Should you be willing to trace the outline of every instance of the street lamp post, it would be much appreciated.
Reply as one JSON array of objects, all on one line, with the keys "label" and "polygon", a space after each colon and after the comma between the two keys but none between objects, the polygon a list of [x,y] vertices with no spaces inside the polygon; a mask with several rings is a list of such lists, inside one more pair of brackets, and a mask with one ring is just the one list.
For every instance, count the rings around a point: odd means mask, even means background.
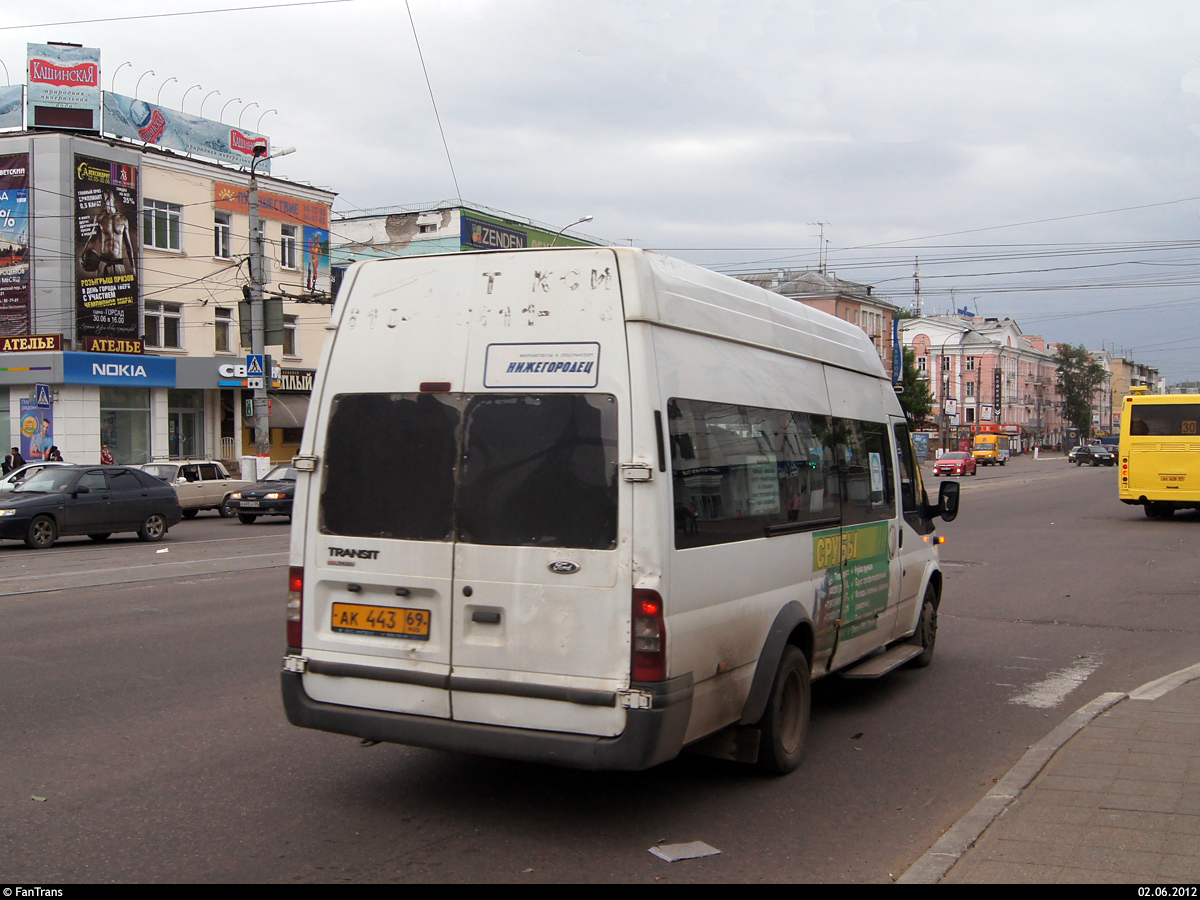
[{"label": "street lamp post", "polygon": [[593,216],[589,214],[565,226],[555,234],[550,246],[554,246],[558,237],[562,235],[566,230],[576,225],[585,223],[593,220]]},{"label": "street lamp post", "polygon": [[270,458],[270,447],[267,384],[270,374],[265,359],[265,311],[263,305],[263,289],[265,282],[265,251],[262,225],[260,216],[256,166],[263,160],[290,154],[295,151],[295,147],[288,147],[269,152],[266,142],[259,142],[252,147],[253,160],[251,164],[248,203],[249,209],[250,251],[250,275],[249,298],[251,313],[251,354],[263,359],[263,376],[253,390],[253,404],[256,452],[258,458]]}]

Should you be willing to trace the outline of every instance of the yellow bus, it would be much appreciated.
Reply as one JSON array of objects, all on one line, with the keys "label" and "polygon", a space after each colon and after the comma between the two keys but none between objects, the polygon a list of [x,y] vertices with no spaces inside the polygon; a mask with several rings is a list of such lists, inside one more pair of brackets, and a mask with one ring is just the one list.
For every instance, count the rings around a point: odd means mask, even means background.
[{"label": "yellow bus", "polygon": [[1010,438],[1006,435],[991,433],[982,433],[975,436],[972,453],[979,465],[993,465],[997,464],[1004,466],[1011,457]]},{"label": "yellow bus", "polygon": [[1146,516],[1153,518],[1171,517],[1177,509],[1200,508],[1200,394],[1150,395],[1142,388],[1134,388],[1132,393],[1124,398],[1119,447],[1119,499],[1125,503],[1143,506]]}]

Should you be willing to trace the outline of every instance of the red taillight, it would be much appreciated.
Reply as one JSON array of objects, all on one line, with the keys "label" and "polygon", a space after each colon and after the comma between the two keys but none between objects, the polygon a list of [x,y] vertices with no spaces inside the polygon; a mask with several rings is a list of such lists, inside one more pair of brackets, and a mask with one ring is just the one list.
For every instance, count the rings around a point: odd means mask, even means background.
[{"label": "red taillight", "polygon": [[304,571],[303,567],[289,567],[288,583],[287,620],[286,632],[288,649],[298,649],[302,648],[301,623],[302,615]]},{"label": "red taillight", "polygon": [[663,608],[661,597],[656,591],[644,589],[633,589],[631,681],[636,682],[660,682],[666,680],[665,626],[662,612]]}]

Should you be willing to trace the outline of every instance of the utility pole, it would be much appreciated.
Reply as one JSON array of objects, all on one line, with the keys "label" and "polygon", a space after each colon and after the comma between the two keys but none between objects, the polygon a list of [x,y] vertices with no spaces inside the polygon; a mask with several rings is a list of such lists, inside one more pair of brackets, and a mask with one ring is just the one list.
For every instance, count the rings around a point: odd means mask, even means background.
[{"label": "utility pole", "polygon": [[923,316],[920,292],[919,257],[915,257],[913,282],[914,281],[914,310],[918,318]]},{"label": "utility pole", "polygon": [[[270,152],[265,141],[253,145],[249,188],[250,276],[249,297],[251,313],[251,354],[263,361],[262,378],[253,383],[253,404],[256,452],[257,458],[269,460],[270,454],[268,382],[271,376],[270,367],[266,364],[264,290],[265,248],[262,223],[260,217],[256,167],[263,160],[285,155],[296,151],[293,146]],[[261,473],[256,472],[255,479],[261,477]]]}]

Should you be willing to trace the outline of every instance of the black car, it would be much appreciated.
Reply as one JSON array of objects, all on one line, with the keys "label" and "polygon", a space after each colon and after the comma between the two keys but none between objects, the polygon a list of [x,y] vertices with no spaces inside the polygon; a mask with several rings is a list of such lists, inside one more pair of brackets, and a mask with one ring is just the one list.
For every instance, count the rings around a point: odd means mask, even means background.
[{"label": "black car", "polygon": [[34,474],[0,499],[0,539],[24,540],[30,548],[44,549],[53,545],[60,536],[85,534],[95,541],[105,540],[114,532],[135,531],[141,541],[155,542],[161,540],[170,528],[182,520],[182,512],[174,489],[148,473],[124,467],[54,466]]},{"label": "black car", "polygon": [[282,465],[274,468],[261,480],[246,488],[231,493],[227,500],[229,507],[238,514],[239,521],[244,524],[252,524],[260,516],[270,515],[291,518],[296,484],[296,473],[291,465]]},{"label": "black car", "polygon": [[1107,446],[1099,444],[1090,444],[1079,447],[1074,459],[1076,466],[1087,464],[1094,466],[1104,465],[1109,466],[1114,466],[1116,462],[1116,454]]}]

